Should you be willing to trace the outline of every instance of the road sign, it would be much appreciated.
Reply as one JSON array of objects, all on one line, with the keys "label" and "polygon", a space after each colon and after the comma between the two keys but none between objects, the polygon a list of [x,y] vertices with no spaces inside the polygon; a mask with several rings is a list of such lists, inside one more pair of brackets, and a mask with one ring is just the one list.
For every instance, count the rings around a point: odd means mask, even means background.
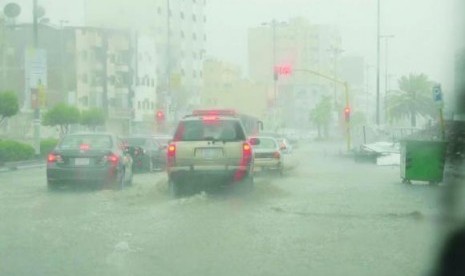
[{"label": "road sign", "polygon": [[[30,107],[34,104],[37,108],[39,105],[39,95],[42,105],[45,101],[45,93],[47,85],[47,58],[46,51],[42,49],[34,49],[30,48],[25,50],[25,81],[26,79],[25,87],[25,91],[26,95],[25,100],[25,106]],[[35,103],[31,102],[35,99]]]},{"label": "road sign", "polygon": [[437,85],[434,85],[432,90],[433,94],[433,100],[438,106],[442,106],[443,102],[443,96],[441,86],[440,84],[435,84]]}]

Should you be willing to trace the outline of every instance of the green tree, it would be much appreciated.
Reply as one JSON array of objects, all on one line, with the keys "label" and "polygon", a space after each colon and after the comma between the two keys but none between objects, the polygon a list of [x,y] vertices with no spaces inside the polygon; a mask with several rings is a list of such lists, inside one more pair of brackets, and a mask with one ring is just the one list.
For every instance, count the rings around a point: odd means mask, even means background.
[{"label": "green tree", "polygon": [[0,125],[2,125],[6,119],[13,116],[18,113],[19,109],[19,105],[17,96],[14,92],[6,91],[8,92],[4,92],[0,93]]},{"label": "green tree", "polygon": [[103,110],[95,108],[94,108],[81,112],[81,124],[86,126],[90,129],[94,131],[96,131],[95,130],[97,126],[101,126],[105,124],[106,118],[104,113]]},{"label": "green tree", "polygon": [[432,97],[432,90],[433,82],[424,74],[410,74],[407,76],[402,76],[398,81],[399,90],[390,91],[386,99],[388,117],[391,122],[406,118],[410,118],[411,127],[416,127],[416,120],[418,115],[425,117],[433,118],[437,116],[437,109],[434,104]]},{"label": "green tree", "polygon": [[333,107],[331,101],[331,97],[326,96],[321,98],[320,102],[310,111],[310,121],[316,126],[318,133],[318,138],[322,138],[322,132],[326,139],[329,135],[329,125],[331,121],[331,113]]},{"label": "green tree", "polygon": [[43,125],[48,126],[55,126],[59,127],[60,135],[63,135],[69,132],[69,126],[72,124],[76,124],[80,122],[80,112],[76,107],[61,103],[55,106],[44,114]]}]

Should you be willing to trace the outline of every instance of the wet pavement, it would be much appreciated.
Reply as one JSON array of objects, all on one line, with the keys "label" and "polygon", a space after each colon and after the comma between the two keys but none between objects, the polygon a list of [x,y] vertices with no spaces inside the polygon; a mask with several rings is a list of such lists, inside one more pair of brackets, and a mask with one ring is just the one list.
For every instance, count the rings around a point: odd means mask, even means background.
[{"label": "wet pavement", "polygon": [[255,192],[245,195],[238,195],[227,191],[203,192],[184,198],[174,200],[168,196],[165,173],[137,174],[133,186],[122,191],[74,189],[51,192],[46,190],[45,168],[34,168],[0,174],[0,275],[423,275],[430,268],[436,247],[439,201],[443,187],[437,186],[400,184],[399,167],[382,167],[354,162],[338,155],[338,145],[326,143],[304,145],[288,158],[292,168],[283,176],[262,176],[257,178]]}]

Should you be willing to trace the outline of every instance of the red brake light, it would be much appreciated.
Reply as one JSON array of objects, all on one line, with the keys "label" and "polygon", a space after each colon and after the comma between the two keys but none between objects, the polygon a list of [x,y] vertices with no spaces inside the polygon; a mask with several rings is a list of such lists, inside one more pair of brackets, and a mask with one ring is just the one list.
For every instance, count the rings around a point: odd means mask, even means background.
[{"label": "red brake light", "polygon": [[214,121],[218,119],[218,117],[216,116],[204,116],[201,118],[205,121]]},{"label": "red brake light", "polygon": [[63,162],[63,160],[61,156],[57,154],[53,153],[49,153],[47,159],[48,163]]},{"label": "red brake light", "polygon": [[217,110],[194,110],[192,113],[193,115],[198,116],[211,116],[215,115],[217,116],[221,115],[226,116],[234,116],[237,114],[234,110],[226,109],[221,109]]},{"label": "red brake light", "polygon": [[252,150],[251,146],[247,143],[244,143],[243,146],[243,153],[244,157],[247,156],[251,156],[252,154]]},{"label": "red brake light", "polygon": [[175,161],[176,151],[176,146],[174,144],[170,144],[167,149],[167,166],[173,166]]},{"label": "red brake light", "polygon": [[86,151],[90,149],[90,145],[86,144],[81,144],[80,146],[80,150]]},{"label": "red brake light", "polygon": [[174,157],[176,152],[176,148],[175,145],[172,144],[168,146],[168,157]]},{"label": "red brake light", "polygon": [[112,153],[113,154],[109,154],[106,159],[107,159],[107,161],[113,165],[116,165],[118,163],[119,159],[120,158],[116,155]]},{"label": "red brake light", "polygon": [[279,159],[281,156],[280,152],[278,151],[276,151],[273,156],[274,158]]}]

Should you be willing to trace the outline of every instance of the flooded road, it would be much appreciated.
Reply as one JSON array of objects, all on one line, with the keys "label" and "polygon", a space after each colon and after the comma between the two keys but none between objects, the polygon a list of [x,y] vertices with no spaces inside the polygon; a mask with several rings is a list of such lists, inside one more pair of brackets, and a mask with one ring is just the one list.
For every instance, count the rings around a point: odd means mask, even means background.
[{"label": "flooded road", "polygon": [[307,144],[296,150],[289,159],[293,167],[283,176],[263,176],[256,178],[255,192],[244,196],[223,191],[208,193],[201,192],[190,197],[173,200],[168,196],[165,173],[140,174],[135,176],[133,186],[121,192],[108,190],[96,191],[69,189],[57,192],[47,192],[44,169],[31,169],[0,174],[0,275],[421,275],[429,269],[436,243],[436,225],[441,187],[400,184],[399,167],[378,167],[374,165],[357,163],[337,154],[338,148],[333,144]]}]

